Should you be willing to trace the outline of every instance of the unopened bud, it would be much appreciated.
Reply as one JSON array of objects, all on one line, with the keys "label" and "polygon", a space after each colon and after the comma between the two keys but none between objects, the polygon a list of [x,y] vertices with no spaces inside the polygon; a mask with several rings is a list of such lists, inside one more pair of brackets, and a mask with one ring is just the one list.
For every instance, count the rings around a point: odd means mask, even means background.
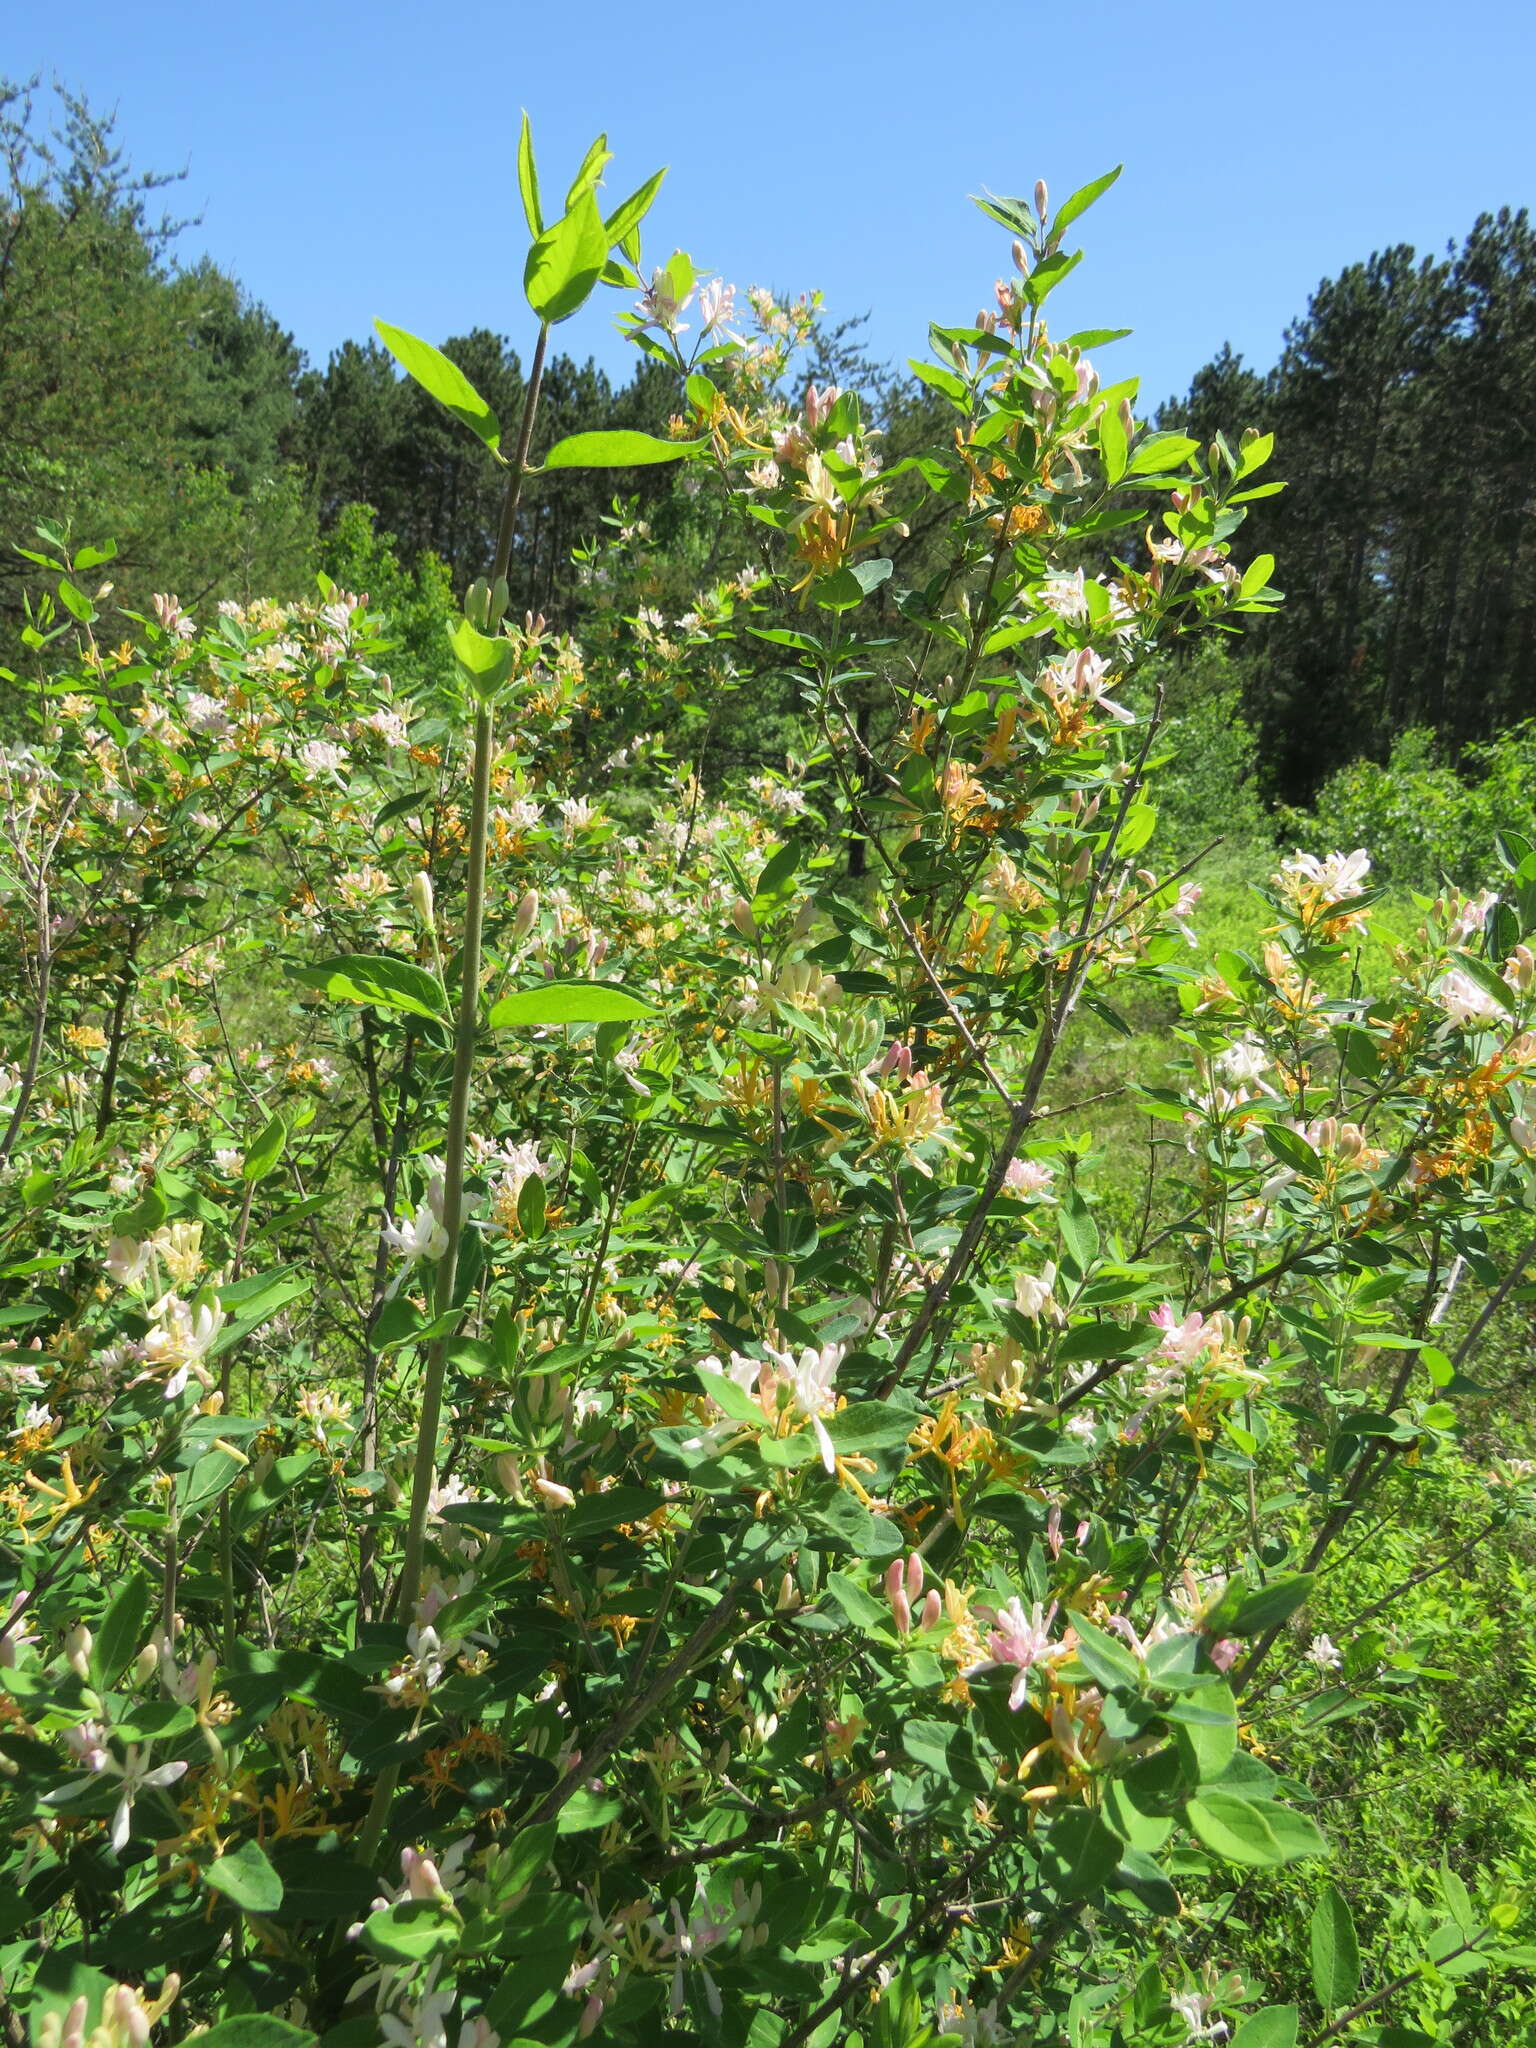
[{"label": "unopened bud", "polygon": [[408,1846],[401,1853],[402,1870],[410,1898],[417,1901],[447,1902],[448,1895],[442,1883],[440,1873],[432,1858]]},{"label": "unopened bud", "polygon": [[895,1621],[898,1633],[904,1636],[910,1633],[912,1621],[910,1606],[904,1584],[904,1567],[901,1558],[894,1558],[885,1572],[885,1590]]},{"label": "unopened bud", "polygon": [[1011,243],[1011,255],[1016,268],[1022,273],[1026,271],[1027,265],[1027,256],[1024,246],[1020,240],[1016,239]]},{"label": "unopened bud", "polygon": [[786,1570],[782,1576],[775,1604],[777,1613],[787,1612],[799,1607],[800,1601],[797,1587],[791,1573]]},{"label": "unopened bud", "polygon": [[1037,181],[1034,191],[1034,203],[1038,219],[1043,224],[1047,217],[1049,208],[1047,184],[1043,178]]},{"label": "unopened bud", "polygon": [[412,904],[422,923],[431,926],[434,915],[434,893],[430,875],[425,871],[419,871],[411,877],[410,892]]},{"label": "unopened bud", "polygon": [[513,925],[515,936],[519,939],[525,938],[532,929],[537,919],[539,907],[539,899],[536,891],[530,888],[519,900],[514,913]]},{"label": "unopened bud", "polygon": [[941,1594],[936,1588],[930,1590],[924,1599],[918,1620],[919,1628],[928,1629],[937,1625],[942,1617],[943,1605]]},{"label": "unopened bud", "polygon": [[135,1683],[143,1685],[155,1674],[160,1658],[159,1646],[153,1641],[149,1641],[140,1651],[134,1661],[132,1668],[132,1676]]},{"label": "unopened bud", "polygon": [[806,898],[798,908],[792,929],[792,936],[797,939],[806,937],[814,925],[817,913],[814,899]]},{"label": "unopened bud", "polygon": [[1521,944],[1514,948],[1505,965],[1504,978],[1514,989],[1521,993],[1528,991],[1536,977],[1536,954],[1529,945]]},{"label": "unopened bud", "polygon": [[758,930],[750,903],[743,897],[738,897],[731,908],[731,922],[740,935],[749,940],[756,938]]},{"label": "unopened bud", "polygon": [[64,1642],[65,1660],[80,1679],[86,1680],[90,1677],[89,1664],[90,1653],[93,1646],[93,1637],[89,1628],[82,1623],[76,1625],[67,1632]]}]

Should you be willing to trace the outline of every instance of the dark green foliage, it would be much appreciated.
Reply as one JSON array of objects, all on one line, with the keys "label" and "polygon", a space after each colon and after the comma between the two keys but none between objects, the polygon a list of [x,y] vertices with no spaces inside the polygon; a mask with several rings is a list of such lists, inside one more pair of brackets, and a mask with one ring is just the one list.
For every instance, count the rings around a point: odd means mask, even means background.
[{"label": "dark green foliage", "polygon": [[1461,247],[1436,260],[1399,245],[1324,281],[1287,337],[1280,363],[1262,380],[1226,349],[1196,376],[1187,399],[1163,412],[1202,437],[1251,417],[1277,434],[1276,456],[1290,489],[1253,507],[1249,545],[1279,560],[1288,603],[1252,635],[1242,654],[1246,700],[1262,738],[1270,788],[1293,801],[1310,794],[1332,767],[1366,752],[1383,757],[1394,735],[1419,724],[1439,732],[1451,755],[1536,708],[1536,520],[1530,490],[1530,423],[1536,412],[1536,237],[1525,211],[1481,216]]}]

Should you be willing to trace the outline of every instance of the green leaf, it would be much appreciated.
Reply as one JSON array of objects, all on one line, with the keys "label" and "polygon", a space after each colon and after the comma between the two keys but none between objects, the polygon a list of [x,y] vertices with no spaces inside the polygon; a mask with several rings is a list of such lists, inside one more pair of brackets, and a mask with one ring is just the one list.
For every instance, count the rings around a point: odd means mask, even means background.
[{"label": "green leaf", "polygon": [[1324,1887],[1310,1920],[1310,1944],[1312,1981],[1319,2001],[1325,2011],[1352,2003],[1360,1988],[1360,1962],[1358,1940],[1350,1909],[1341,1892],[1331,1884]]},{"label": "green leaf", "polygon": [[543,470],[570,468],[621,468],[661,464],[697,455],[709,447],[708,437],[684,441],[671,440],[636,431],[616,430],[603,432],[586,432],[565,437],[551,448],[543,461]]},{"label": "green leaf", "polygon": [[311,2030],[295,2026],[272,2015],[245,2013],[219,2021],[197,2037],[200,2044],[210,2044],[210,2048],[313,2048],[319,2037]]},{"label": "green leaf", "polygon": [[1124,1852],[1120,1838],[1093,1813],[1079,1806],[1059,1812],[1041,1832],[1040,1865],[1042,1876],[1062,1900],[1085,1897],[1098,1890],[1120,1862]]},{"label": "green leaf", "polygon": [[1305,1857],[1327,1853],[1327,1842],[1313,1821],[1273,1801],[1244,1799],[1237,1794],[1212,1790],[1185,1803],[1184,1816],[1196,1836],[1209,1849],[1231,1862],[1258,1868],[1273,1867]]},{"label": "green leaf", "polygon": [[1240,2024],[1231,2038],[1230,2048],[1294,2048],[1298,2037],[1299,2007],[1292,2005],[1267,2007],[1249,2016]]},{"label": "green leaf", "polygon": [[840,569],[817,585],[815,591],[816,601],[822,608],[835,611],[851,610],[892,575],[894,566],[890,560],[884,558],[850,565]]},{"label": "green leaf", "polygon": [[667,173],[664,167],[647,180],[607,217],[606,226],[609,248],[626,244],[650,209]]},{"label": "green leaf", "polygon": [[525,292],[532,310],[546,323],[555,324],[575,313],[591,294],[606,263],[610,240],[592,193],[588,189],[559,221],[539,235],[529,252],[525,268]]},{"label": "green leaf", "polygon": [[517,174],[521,199],[530,234],[537,239],[544,232],[535,159],[529,117],[524,109],[517,149]]},{"label": "green leaf", "polygon": [[90,1657],[93,1681],[99,1691],[110,1690],[141,1648],[145,1639],[145,1625],[152,1597],[148,1582],[142,1572],[131,1573],[115,1595],[100,1624]]},{"label": "green leaf", "polygon": [[280,1115],[274,1114],[267,1126],[246,1152],[241,1169],[242,1178],[249,1183],[259,1182],[272,1172],[280,1160],[286,1146],[288,1135],[287,1127]]},{"label": "green leaf", "polygon": [[[1307,1601],[1315,1582],[1315,1575],[1306,1573],[1280,1574],[1264,1586],[1244,1593],[1230,1613],[1225,1611],[1225,1602],[1209,1620],[1213,1634],[1245,1637],[1259,1634],[1288,1620]],[[1214,1626],[1219,1616],[1219,1627]]]},{"label": "green leaf", "polygon": [[416,1962],[457,1948],[463,1926],[457,1914],[434,1900],[412,1900],[371,1914],[362,1924],[361,1941],[373,1954],[388,1962]]},{"label": "green leaf", "polygon": [[1127,472],[1135,477],[1159,471],[1181,469],[1199,446],[1198,441],[1188,436],[1175,433],[1158,433],[1141,442],[1131,457]]},{"label": "green leaf", "polygon": [[653,1017],[658,1013],[650,1003],[615,984],[590,981],[551,982],[503,997],[490,1009],[489,1022],[492,1029],[634,1021]]},{"label": "green leaf", "polygon": [[515,648],[503,635],[488,636],[483,634],[465,617],[448,629],[450,643],[456,663],[466,683],[474,694],[483,701],[489,701],[507,683],[515,658]]},{"label": "green leaf", "polygon": [[1262,1126],[1261,1135],[1267,1148],[1280,1163],[1300,1175],[1315,1178],[1322,1173],[1320,1157],[1305,1138],[1285,1125],[1274,1122]]},{"label": "green leaf", "polygon": [[1063,204],[1056,214],[1051,231],[1053,239],[1078,218],[1117,181],[1123,169],[1120,164],[1073,193]]},{"label": "green leaf", "polygon": [[1243,574],[1238,595],[1243,598],[1251,597],[1268,585],[1274,572],[1275,563],[1272,555],[1262,554],[1254,558]]},{"label": "green leaf", "polygon": [[589,147],[567,193],[566,202],[567,213],[585,195],[592,193],[600,181],[603,170],[612,159],[612,152],[608,149],[606,134],[600,134]]},{"label": "green leaf", "polygon": [[243,1910],[255,1914],[271,1914],[281,1907],[284,1893],[282,1881],[259,1844],[253,1840],[248,1840],[217,1858],[205,1871],[206,1882]]},{"label": "green leaf", "polygon": [[546,1224],[547,1204],[545,1185],[541,1176],[535,1173],[527,1176],[518,1194],[516,1212],[519,1230],[522,1236],[531,1242],[543,1236]]},{"label": "green leaf", "polygon": [[1106,484],[1113,487],[1125,473],[1128,460],[1128,442],[1126,432],[1116,409],[1108,408],[1101,416],[1098,426],[1098,441]]},{"label": "green leaf", "polygon": [[1140,1691],[1143,1682],[1140,1665],[1131,1651],[1078,1614],[1073,1614],[1072,1621],[1077,1638],[1075,1654],[1099,1685],[1108,1690],[1119,1688]]},{"label": "green leaf", "polygon": [[444,1016],[445,996],[436,978],[421,967],[391,956],[342,956],[310,967],[289,967],[290,976],[302,984],[322,990],[331,1000],[362,1003],[437,1020]]},{"label": "green leaf", "polygon": [[414,380],[466,426],[493,452],[499,448],[500,428],[495,414],[457,365],[433,345],[397,327],[375,319],[375,329],[389,351]]}]

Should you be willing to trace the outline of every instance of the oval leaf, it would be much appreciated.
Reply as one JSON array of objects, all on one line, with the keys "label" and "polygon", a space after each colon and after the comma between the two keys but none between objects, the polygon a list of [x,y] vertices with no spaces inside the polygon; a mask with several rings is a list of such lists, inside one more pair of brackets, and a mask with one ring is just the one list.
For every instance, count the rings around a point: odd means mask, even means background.
[{"label": "oval leaf", "polygon": [[647,1019],[657,1014],[653,1006],[616,984],[581,981],[549,983],[504,997],[492,1007],[489,1020],[492,1029],[600,1023]]},{"label": "oval leaf", "polygon": [[269,1915],[281,1907],[283,1899],[283,1882],[258,1843],[248,1840],[215,1860],[205,1872],[206,1882],[246,1912]]},{"label": "oval leaf", "polygon": [[605,432],[588,432],[564,437],[549,450],[542,466],[545,470],[568,468],[616,468],[660,464],[696,455],[708,446],[707,437],[686,441],[674,441],[637,431],[617,430]]},{"label": "oval leaf", "polygon": [[493,451],[499,448],[500,430],[496,415],[455,363],[434,346],[400,328],[376,320],[374,326],[382,341],[406,372]]},{"label": "oval leaf", "polygon": [[1320,2003],[1326,2011],[1348,2004],[1356,1997],[1360,1986],[1360,1961],[1357,1935],[1348,1904],[1335,1886],[1325,1886],[1310,1920],[1311,1977]]}]

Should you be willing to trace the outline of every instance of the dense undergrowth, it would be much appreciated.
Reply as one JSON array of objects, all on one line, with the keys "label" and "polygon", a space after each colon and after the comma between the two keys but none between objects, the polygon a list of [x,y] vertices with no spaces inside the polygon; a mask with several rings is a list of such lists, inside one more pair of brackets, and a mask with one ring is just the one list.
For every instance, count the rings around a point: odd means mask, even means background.
[{"label": "dense undergrowth", "polygon": [[[655,181],[609,211],[596,147],[554,218],[524,139],[534,353],[600,283],[640,294],[627,328],[680,393],[671,434],[578,433],[547,450],[545,470],[689,464],[708,544],[666,556],[630,507],[588,551],[581,639],[507,610],[540,378],[508,421],[434,348],[381,327],[404,368],[477,441],[506,491],[497,557],[459,601],[352,519],[337,563],[380,589],[323,581],[314,600],[114,612],[107,547],[39,536],[21,741],[7,745],[0,1257],[7,1587],[0,1655],[0,1960],[6,2028],[51,2048],[205,2039],[215,2048],[692,2041],[718,2048],[919,2048],[939,2040],[1116,2048],[1514,2041],[1533,2027],[1530,1394],[1536,858],[1512,801],[1522,737],[1489,754],[1487,804],[1454,850],[1429,856],[1370,776],[1346,777],[1272,843],[1220,663],[1183,650],[1271,603],[1268,560],[1234,568],[1230,541],[1267,480],[1268,438],[1159,434],[1043,316],[1075,220],[1101,191],[985,204],[1015,239],[994,314],[935,334],[922,378],[947,411],[931,447],[887,464],[856,394],[796,377],[797,313],[668,261],[641,283],[637,237]],[[888,548],[924,531],[922,575],[897,581]],[[1391,891],[1350,826],[1374,805]]]}]

